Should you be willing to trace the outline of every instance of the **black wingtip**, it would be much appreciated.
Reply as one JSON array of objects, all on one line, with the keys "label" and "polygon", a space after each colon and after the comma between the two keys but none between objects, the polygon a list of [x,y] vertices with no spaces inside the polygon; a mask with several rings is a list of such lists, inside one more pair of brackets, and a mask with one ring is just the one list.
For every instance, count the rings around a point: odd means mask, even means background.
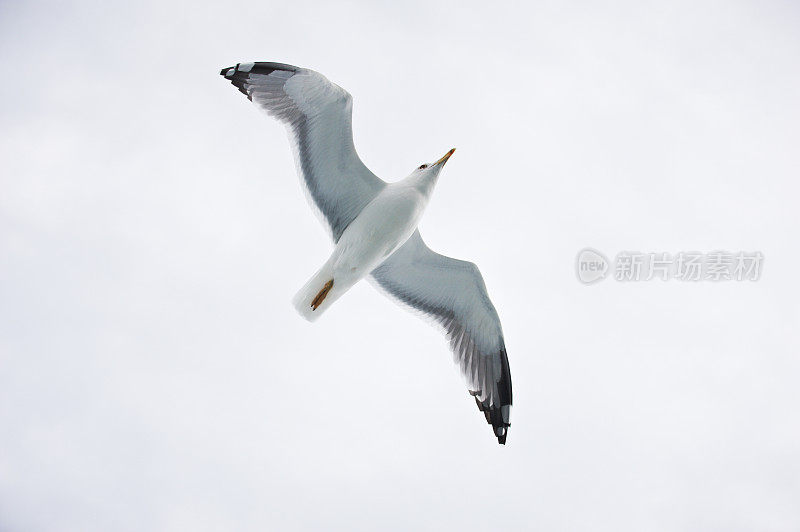
[{"label": "black wingtip", "polygon": [[240,63],[237,63],[236,65],[228,67],[222,68],[220,71],[220,75],[227,78],[231,78],[236,72],[238,67],[239,67]]},{"label": "black wingtip", "polygon": [[499,444],[504,445],[505,445],[508,431],[508,427],[499,427],[495,428],[495,435],[497,436],[498,442]]},{"label": "black wingtip", "polygon": [[233,66],[221,69],[220,75],[231,82],[243,94],[252,100],[252,96],[248,90],[250,75],[259,75],[266,76],[276,71],[295,72],[299,70],[296,66],[281,63],[267,62],[252,62],[250,63],[238,63]]},{"label": "black wingtip", "polygon": [[482,401],[478,398],[480,392],[470,391],[470,393],[474,398],[479,409],[484,415],[488,424],[492,425],[494,434],[497,438],[499,444],[505,445],[509,427],[510,412],[511,406],[510,404],[499,406],[490,404],[489,400]]},{"label": "black wingtip", "polygon": [[483,393],[479,390],[470,390],[469,393],[474,398],[479,410],[483,413],[488,424],[492,425],[494,434],[497,439],[499,444],[505,445],[510,423],[511,406],[513,402],[512,393],[512,389],[509,365],[504,345],[500,351],[501,370],[499,378],[497,382],[497,395],[494,397],[488,397],[482,401],[480,398]]},{"label": "black wingtip", "polygon": [[268,75],[276,71],[298,72],[299,68],[293,65],[274,62],[251,62],[249,63],[238,63],[234,66],[221,69],[220,75],[230,78],[239,71],[243,75],[251,74]]}]

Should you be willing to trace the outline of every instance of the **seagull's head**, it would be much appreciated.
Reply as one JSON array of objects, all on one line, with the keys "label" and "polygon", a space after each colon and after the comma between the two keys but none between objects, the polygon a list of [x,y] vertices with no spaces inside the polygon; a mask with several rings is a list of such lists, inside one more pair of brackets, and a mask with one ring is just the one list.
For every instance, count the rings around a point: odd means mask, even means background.
[{"label": "seagull's head", "polygon": [[452,156],[455,151],[455,148],[451,148],[447,153],[434,163],[425,163],[421,165],[416,169],[414,173],[429,175],[433,176],[437,176],[446,163],[448,159]]},{"label": "seagull's head", "polygon": [[405,182],[419,189],[423,194],[427,195],[431,194],[440,173],[445,164],[455,151],[454,147],[434,163],[424,163],[417,168],[406,178]]}]

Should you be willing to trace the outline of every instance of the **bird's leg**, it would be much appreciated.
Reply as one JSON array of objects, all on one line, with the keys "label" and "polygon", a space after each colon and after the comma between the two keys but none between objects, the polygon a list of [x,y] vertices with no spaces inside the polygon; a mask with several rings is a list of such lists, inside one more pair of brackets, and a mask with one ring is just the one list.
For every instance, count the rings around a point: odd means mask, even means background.
[{"label": "bird's leg", "polygon": [[333,285],[333,278],[325,284],[320,292],[316,296],[311,303],[312,310],[316,310],[321,304],[329,292]]}]

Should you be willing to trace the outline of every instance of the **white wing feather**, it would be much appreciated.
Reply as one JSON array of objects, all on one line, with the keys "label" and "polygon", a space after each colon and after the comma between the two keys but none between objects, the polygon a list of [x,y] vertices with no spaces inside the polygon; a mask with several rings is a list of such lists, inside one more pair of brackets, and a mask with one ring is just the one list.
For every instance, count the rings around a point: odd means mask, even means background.
[{"label": "white wing feather", "polygon": [[260,62],[239,64],[222,70],[221,75],[228,79],[253,102],[273,116],[285,123],[289,132],[298,172],[308,197],[326,222],[335,243],[345,228],[386,185],[363,164],[355,149],[352,133],[352,97],[345,90],[329,81],[319,73],[285,64]]},{"label": "white wing feather", "polygon": [[492,425],[500,443],[504,443],[510,423],[510,410],[512,403],[512,389],[509,366],[500,322],[496,311],[488,296],[482,276],[475,264],[447,257],[429,250],[417,230],[407,242],[371,273],[375,284],[394,299],[404,305],[424,314],[442,327],[449,341],[454,357],[480,409]]}]

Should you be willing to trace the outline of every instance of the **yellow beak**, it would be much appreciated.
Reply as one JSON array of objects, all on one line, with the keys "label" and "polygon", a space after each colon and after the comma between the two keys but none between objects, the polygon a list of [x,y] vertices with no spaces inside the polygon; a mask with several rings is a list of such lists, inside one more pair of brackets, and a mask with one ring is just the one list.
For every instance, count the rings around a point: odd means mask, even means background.
[{"label": "yellow beak", "polygon": [[449,150],[444,156],[434,163],[434,166],[441,164],[444,165],[450,157],[455,152],[455,148]]}]

